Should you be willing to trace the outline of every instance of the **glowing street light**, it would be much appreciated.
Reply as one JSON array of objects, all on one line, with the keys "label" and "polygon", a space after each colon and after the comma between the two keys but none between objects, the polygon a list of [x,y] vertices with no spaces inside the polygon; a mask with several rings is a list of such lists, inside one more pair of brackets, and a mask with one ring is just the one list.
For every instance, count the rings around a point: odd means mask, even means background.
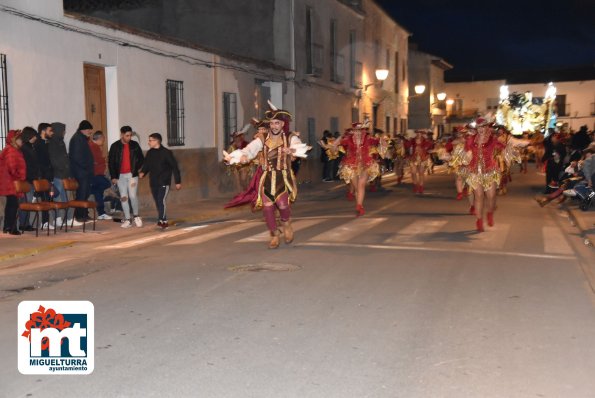
[{"label": "glowing street light", "polygon": [[447,94],[443,92],[441,92],[436,95],[436,96],[439,101],[444,101],[446,98]]},{"label": "glowing street light", "polygon": [[377,80],[382,81],[386,80],[388,76],[389,72],[389,70],[387,69],[377,69],[376,68],[375,73]]},{"label": "glowing street light", "polygon": [[425,85],[421,84],[419,84],[414,87],[415,94],[420,95],[424,93],[426,88]]},{"label": "glowing street light", "polygon": [[447,101],[446,99],[446,104],[449,105],[449,106],[454,104],[454,100],[452,99],[448,99]]}]

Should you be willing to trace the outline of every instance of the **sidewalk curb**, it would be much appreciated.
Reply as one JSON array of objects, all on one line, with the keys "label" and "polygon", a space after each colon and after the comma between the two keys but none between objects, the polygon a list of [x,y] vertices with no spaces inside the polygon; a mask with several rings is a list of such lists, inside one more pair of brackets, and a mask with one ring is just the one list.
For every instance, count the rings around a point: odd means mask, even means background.
[{"label": "sidewalk curb", "polygon": [[579,231],[580,235],[583,240],[584,245],[593,248],[595,243],[593,238],[587,231],[588,229],[584,226],[582,224],[580,217],[577,217],[575,213],[576,210],[569,208],[565,205],[564,209],[568,215],[569,218],[572,223]]},{"label": "sidewalk curb", "polygon": [[0,256],[0,262],[21,258],[57,249],[72,246],[78,242],[73,240],[71,241],[66,241],[44,246],[40,247],[27,249],[3,255]]}]

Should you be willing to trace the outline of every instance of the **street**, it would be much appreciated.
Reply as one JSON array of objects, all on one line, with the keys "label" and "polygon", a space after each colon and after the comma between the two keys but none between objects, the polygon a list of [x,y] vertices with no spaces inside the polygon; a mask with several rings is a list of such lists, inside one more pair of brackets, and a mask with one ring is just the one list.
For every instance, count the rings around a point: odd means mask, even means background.
[{"label": "street", "polygon": [[[353,203],[346,200],[342,186],[332,184],[327,191],[300,196],[293,209],[296,242],[273,250],[267,249],[268,235],[260,213],[243,211],[206,222],[181,224],[164,232],[144,228],[142,234],[81,245],[43,255],[18,259],[0,270],[0,352],[4,353],[0,377],[0,397],[517,397],[595,397],[595,297],[592,280],[593,250],[586,247],[554,206],[540,208],[532,198],[541,189],[542,177],[532,172],[525,175],[514,174],[508,196],[499,196],[494,226],[478,234],[466,200],[456,201],[452,176],[441,173],[429,177],[423,197],[412,194],[410,183],[396,186],[393,178],[386,181],[386,191],[366,194],[364,217],[354,218]],[[17,369],[17,304],[23,300],[90,300],[95,306],[95,371],[89,376],[24,376]]]}]

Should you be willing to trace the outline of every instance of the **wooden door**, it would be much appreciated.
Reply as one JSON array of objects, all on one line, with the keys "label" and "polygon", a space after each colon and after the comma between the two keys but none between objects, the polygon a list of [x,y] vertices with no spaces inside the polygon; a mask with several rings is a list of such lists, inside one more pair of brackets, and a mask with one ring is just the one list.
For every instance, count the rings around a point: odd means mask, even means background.
[{"label": "wooden door", "polygon": [[93,126],[93,131],[101,130],[104,134],[105,140],[103,151],[107,154],[107,128],[106,105],[106,95],[105,72],[104,68],[94,65],[84,64],[85,110],[86,118]]}]

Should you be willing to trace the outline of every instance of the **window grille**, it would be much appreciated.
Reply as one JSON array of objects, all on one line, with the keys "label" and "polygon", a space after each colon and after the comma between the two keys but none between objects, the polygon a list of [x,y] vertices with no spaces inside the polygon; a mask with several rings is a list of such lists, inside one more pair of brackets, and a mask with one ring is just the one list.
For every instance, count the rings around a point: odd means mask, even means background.
[{"label": "window grille", "polygon": [[168,146],[183,146],[185,137],[184,134],[184,112],[183,89],[183,81],[166,80],[167,113],[167,138]]},{"label": "window grille", "polygon": [[236,93],[223,92],[223,114],[224,140],[226,147],[230,145],[232,140],[231,134],[237,130],[237,97]]},{"label": "window grille", "polygon": [[7,77],[6,54],[0,54],[0,149],[4,149],[6,137],[9,129],[9,119],[8,96]]}]

